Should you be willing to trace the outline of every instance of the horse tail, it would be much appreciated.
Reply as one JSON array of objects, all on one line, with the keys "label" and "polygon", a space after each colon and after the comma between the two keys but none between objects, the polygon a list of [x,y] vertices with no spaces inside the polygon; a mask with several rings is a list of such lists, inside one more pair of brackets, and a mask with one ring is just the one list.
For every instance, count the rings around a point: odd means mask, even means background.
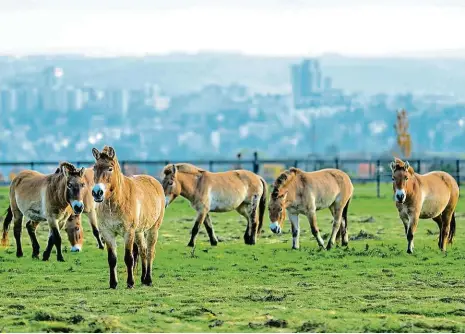
[{"label": "horse tail", "polygon": [[259,204],[259,219],[258,230],[257,234],[259,235],[261,232],[262,227],[265,213],[268,190],[268,189],[266,181],[262,178],[260,176],[260,180],[261,182],[263,187],[263,191]]},{"label": "horse tail", "polygon": [[11,206],[9,206],[6,212],[6,215],[3,224],[3,232],[1,242],[1,246],[4,247],[8,246],[9,245],[8,232],[10,223],[11,224],[13,217]]},{"label": "horse tail", "polygon": [[453,239],[455,235],[456,227],[455,212],[453,212],[450,224],[450,229],[448,237],[449,244],[451,244],[453,243]]}]

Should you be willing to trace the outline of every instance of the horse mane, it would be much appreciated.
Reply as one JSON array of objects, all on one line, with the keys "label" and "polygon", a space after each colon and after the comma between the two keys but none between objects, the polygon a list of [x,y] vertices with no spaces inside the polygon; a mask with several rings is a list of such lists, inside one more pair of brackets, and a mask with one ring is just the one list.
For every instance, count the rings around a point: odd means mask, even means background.
[{"label": "horse mane", "polygon": [[76,168],[73,164],[70,163],[65,161],[60,163],[59,166],[55,172],[55,174],[60,174],[63,168],[63,167],[67,168],[69,173],[72,174],[79,174],[80,170],[80,168]]},{"label": "horse mane", "polygon": [[292,167],[288,170],[286,170],[280,174],[273,184],[273,190],[271,196],[275,199],[279,196],[279,191],[291,181],[295,175],[302,172],[299,168]]},{"label": "horse mane", "polygon": [[[188,163],[178,163],[180,164],[175,164],[177,171],[183,173],[188,174],[192,174],[196,175],[203,172],[207,171],[203,169]],[[169,174],[173,172],[172,168],[172,164],[171,164],[164,167],[163,172],[165,175]]]},{"label": "horse mane", "polygon": [[407,170],[406,168],[406,163],[400,159],[396,157],[394,159],[394,166],[393,171],[400,170],[398,169],[403,169],[408,171],[409,173],[414,174],[414,170],[412,166],[410,164]]}]

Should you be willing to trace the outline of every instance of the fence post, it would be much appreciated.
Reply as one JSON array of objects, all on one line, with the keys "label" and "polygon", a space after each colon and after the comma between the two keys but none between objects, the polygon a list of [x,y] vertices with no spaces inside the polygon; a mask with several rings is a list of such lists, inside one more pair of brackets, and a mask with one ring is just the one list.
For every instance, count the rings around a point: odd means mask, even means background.
[{"label": "fence post", "polygon": [[456,162],[456,177],[459,188],[460,186],[460,160],[457,159]]},{"label": "fence post", "polygon": [[213,172],[213,161],[210,160],[209,163],[209,171],[212,172]]},{"label": "fence post", "polygon": [[294,163],[294,167],[297,168],[298,166],[298,160],[295,160]]},{"label": "fence post", "polygon": [[260,173],[259,172],[258,155],[258,152],[254,152],[253,170],[253,172],[256,174]]},{"label": "fence post", "polygon": [[376,176],[377,184],[377,197],[380,198],[380,183],[381,179],[380,170],[381,164],[380,160],[377,160],[377,168],[376,172],[377,178]]},{"label": "fence post", "polygon": [[336,156],[335,161],[335,168],[338,169],[339,169],[339,160]]},{"label": "fence post", "polygon": [[417,161],[417,165],[416,172],[420,174],[421,172],[421,161],[419,158]]},{"label": "fence post", "polygon": [[126,172],[126,161],[123,161],[122,164],[122,172],[125,176]]},{"label": "fence post", "polygon": [[34,170],[34,166],[35,166],[34,162],[32,162],[30,163],[31,169],[32,170]]}]

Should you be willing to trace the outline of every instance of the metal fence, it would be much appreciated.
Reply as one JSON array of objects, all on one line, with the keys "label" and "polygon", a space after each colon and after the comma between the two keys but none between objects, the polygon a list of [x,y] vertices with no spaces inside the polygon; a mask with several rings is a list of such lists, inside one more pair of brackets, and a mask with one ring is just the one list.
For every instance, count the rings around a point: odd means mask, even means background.
[{"label": "metal fence", "polygon": [[[171,163],[188,162],[205,169],[215,172],[237,169],[245,169],[250,170],[264,177],[268,183],[272,183],[282,171],[291,167],[297,167],[307,171],[313,171],[325,168],[335,168],[340,169],[348,173],[354,184],[364,184],[358,188],[364,190],[358,194],[356,185],[356,194],[360,195],[382,197],[386,195],[383,193],[384,185],[391,183],[391,171],[389,165],[393,160],[337,159],[274,159],[266,160],[262,159],[244,160],[208,160],[186,161],[171,161],[167,160],[151,161],[121,160],[120,162],[124,174],[128,175],[141,174],[149,174],[161,180],[163,167]],[[465,160],[453,159],[429,159],[425,160],[408,160],[417,173],[425,173],[434,170],[442,170],[448,172],[461,184],[461,175],[465,175]],[[32,161],[28,162],[0,162],[0,184],[7,186],[18,172],[25,169],[35,170],[46,174],[55,172],[59,162]],[[94,161],[69,161],[79,167],[92,165]]]}]

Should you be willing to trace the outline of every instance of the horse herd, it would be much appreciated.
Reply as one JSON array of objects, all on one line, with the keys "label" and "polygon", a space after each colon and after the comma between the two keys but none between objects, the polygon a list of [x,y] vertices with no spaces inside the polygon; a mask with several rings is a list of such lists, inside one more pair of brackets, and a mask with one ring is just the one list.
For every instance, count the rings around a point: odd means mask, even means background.
[{"label": "horse herd", "polygon": [[[65,226],[72,252],[81,250],[83,239],[81,223],[81,213],[87,216],[100,249],[106,245],[110,275],[110,288],[116,288],[118,283],[116,267],[117,261],[116,236],[123,236],[125,247],[124,259],[127,269],[127,288],[134,287],[134,270],[140,256],[142,270],[141,281],[143,285],[152,285],[152,269],[159,229],[162,223],[166,207],[179,196],[186,198],[197,213],[188,246],[193,247],[201,225],[205,225],[211,245],[215,246],[218,242],[210,216],[210,212],[227,212],[235,210],[247,219],[247,225],[244,235],[245,244],[254,245],[262,229],[267,203],[267,185],[263,177],[246,170],[236,170],[216,173],[208,171],[187,163],[167,165],[163,170],[164,177],[161,183],[153,177],[146,175],[125,176],[122,172],[115,151],[112,147],[105,146],[101,152],[94,148],[92,152],[96,162],[92,168],[78,168],[67,162],[62,162],[54,174],[46,175],[30,170],[21,171],[11,183],[9,195],[10,202],[3,225],[2,246],[9,246],[8,235],[9,225],[13,222],[17,257],[23,256],[21,241],[23,217],[27,220],[26,227],[31,240],[34,258],[39,258],[40,247],[36,237],[38,223],[46,221],[50,227],[48,241],[42,260],[48,260],[54,245],[57,252],[57,261],[63,261],[60,230]],[[292,248],[299,249],[299,215],[305,215],[309,222],[312,233],[320,247],[330,250],[339,239],[344,247],[348,244],[348,210],[354,188],[348,174],[336,169],[325,169],[313,172],[306,172],[295,167],[283,172],[275,181],[268,205],[270,228],[273,233],[281,233],[287,212],[292,230]],[[444,252],[448,243],[452,243],[455,232],[455,210],[459,195],[459,188],[454,178],[445,172],[437,171],[422,175],[415,173],[409,163],[396,158],[391,164],[394,197],[399,214],[404,226],[408,243],[407,252],[413,253],[413,240],[419,219],[432,219],[438,224],[440,231],[438,246]],[[333,217],[332,230],[326,248],[319,231],[316,216],[317,210],[329,208]]]}]

